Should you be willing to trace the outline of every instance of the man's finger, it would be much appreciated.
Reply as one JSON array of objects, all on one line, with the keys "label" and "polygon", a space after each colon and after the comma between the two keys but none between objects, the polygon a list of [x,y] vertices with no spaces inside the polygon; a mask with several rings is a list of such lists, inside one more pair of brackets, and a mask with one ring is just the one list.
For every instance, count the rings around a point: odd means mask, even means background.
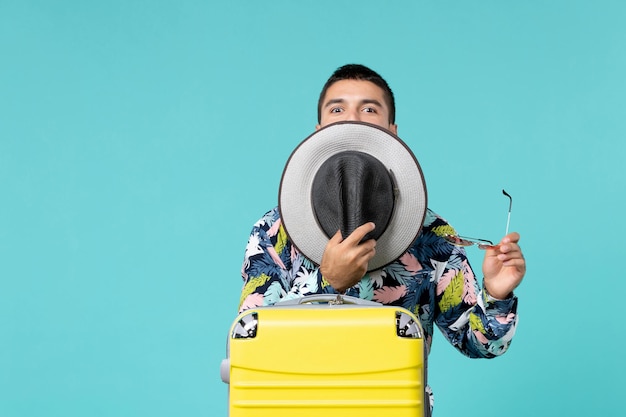
[{"label": "man's finger", "polygon": [[337,230],[337,231],[334,236],[333,235],[329,241],[329,244],[334,245],[336,245],[342,242],[343,238],[340,230]]},{"label": "man's finger", "polygon": [[501,243],[507,243],[511,242],[515,243],[519,242],[520,238],[520,237],[519,233],[515,232],[512,232],[507,235],[502,239]]},{"label": "man's finger", "polygon": [[358,245],[367,234],[375,229],[375,224],[372,222],[368,222],[356,228],[349,236],[344,239],[344,243],[345,242],[349,244]]}]

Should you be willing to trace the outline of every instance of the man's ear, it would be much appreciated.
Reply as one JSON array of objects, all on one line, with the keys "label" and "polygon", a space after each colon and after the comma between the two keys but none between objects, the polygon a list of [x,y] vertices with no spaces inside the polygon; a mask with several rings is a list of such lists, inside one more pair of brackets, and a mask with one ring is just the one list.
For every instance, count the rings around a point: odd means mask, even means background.
[{"label": "man's ear", "polygon": [[389,129],[393,134],[397,135],[397,130],[398,128],[396,124],[390,124]]},{"label": "man's ear", "polygon": [[317,131],[321,128],[320,124],[318,124],[315,126],[315,130]]}]

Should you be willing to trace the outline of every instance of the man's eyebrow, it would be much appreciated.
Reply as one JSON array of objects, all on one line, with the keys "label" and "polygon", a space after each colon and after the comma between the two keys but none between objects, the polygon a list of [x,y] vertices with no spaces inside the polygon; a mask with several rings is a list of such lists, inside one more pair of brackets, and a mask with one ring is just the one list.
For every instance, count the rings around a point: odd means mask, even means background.
[{"label": "man's eyebrow", "polygon": [[335,98],[337,99],[332,99],[327,101],[324,105],[324,108],[326,108],[331,105],[335,104],[339,104],[345,102],[345,100],[341,98]]},{"label": "man's eyebrow", "polygon": [[382,105],[378,100],[374,99],[364,99],[362,100],[361,100],[360,104],[374,104],[380,107],[382,107]]},{"label": "man's eyebrow", "polygon": [[[324,109],[331,105],[336,104],[340,104],[345,102],[345,99],[341,98],[334,98],[336,99],[331,99],[327,101],[324,105]],[[381,102],[375,99],[362,99],[359,103],[359,105],[368,104],[373,104],[382,107],[382,106]]]}]

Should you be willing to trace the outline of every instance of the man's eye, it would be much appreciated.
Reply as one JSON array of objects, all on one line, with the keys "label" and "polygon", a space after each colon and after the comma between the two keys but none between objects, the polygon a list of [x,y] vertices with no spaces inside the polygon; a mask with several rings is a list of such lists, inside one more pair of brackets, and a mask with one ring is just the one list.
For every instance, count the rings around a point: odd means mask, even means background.
[{"label": "man's eye", "polygon": [[372,107],[367,107],[363,109],[364,112],[371,113],[376,113],[376,109]]},{"label": "man's eye", "polygon": [[332,108],[330,111],[330,113],[339,113],[343,110],[340,108]]}]

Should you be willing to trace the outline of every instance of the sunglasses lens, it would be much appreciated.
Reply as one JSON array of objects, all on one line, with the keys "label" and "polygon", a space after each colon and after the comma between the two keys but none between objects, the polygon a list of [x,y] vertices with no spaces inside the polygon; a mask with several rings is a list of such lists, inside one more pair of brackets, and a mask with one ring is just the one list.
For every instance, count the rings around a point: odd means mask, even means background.
[{"label": "sunglasses lens", "polygon": [[448,234],[443,236],[448,242],[453,244],[453,245],[466,247],[467,246],[471,246],[477,243],[473,241],[465,238],[463,238],[457,235],[450,235]]},{"label": "sunglasses lens", "polygon": [[487,244],[478,244],[478,248],[483,250],[496,249],[500,246],[499,245]]},{"label": "sunglasses lens", "polygon": [[443,236],[445,240],[454,245],[459,246],[466,247],[476,245],[481,249],[494,249],[498,247],[498,245],[495,245],[490,241],[482,239],[471,238],[454,235],[447,234]]}]

